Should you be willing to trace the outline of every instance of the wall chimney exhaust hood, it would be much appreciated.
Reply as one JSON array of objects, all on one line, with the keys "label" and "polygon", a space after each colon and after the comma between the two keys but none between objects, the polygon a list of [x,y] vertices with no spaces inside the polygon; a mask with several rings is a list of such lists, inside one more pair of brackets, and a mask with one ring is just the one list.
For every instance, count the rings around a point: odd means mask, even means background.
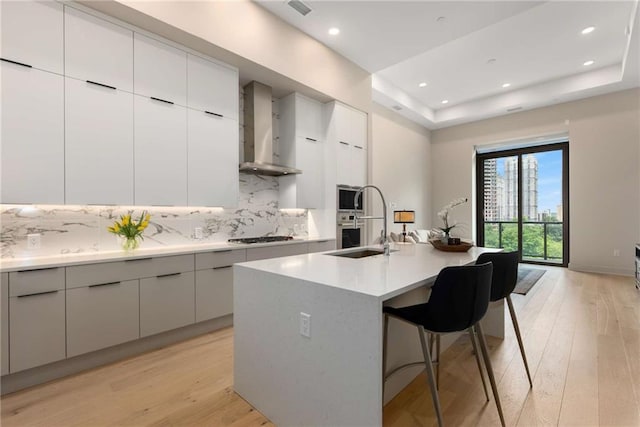
[{"label": "wall chimney exhaust hood", "polygon": [[245,162],[240,164],[240,171],[262,175],[277,176],[302,173],[300,169],[274,164],[273,159],[272,104],[272,88],[261,83],[254,81],[244,86],[244,154]]}]

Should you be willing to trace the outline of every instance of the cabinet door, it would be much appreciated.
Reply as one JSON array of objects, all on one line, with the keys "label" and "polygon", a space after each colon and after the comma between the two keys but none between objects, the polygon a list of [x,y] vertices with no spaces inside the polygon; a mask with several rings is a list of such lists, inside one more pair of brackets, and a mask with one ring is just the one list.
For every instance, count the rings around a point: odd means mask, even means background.
[{"label": "cabinet door", "polygon": [[120,90],[132,92],[133,88],[133,32],[124,28],[65,5],[65,54],[65,75],[82,80],[87,80],[115,87]]},{"label": "cabinet door", "polygon": [[2,122],[1,135],[1,203],[27,203],[64,204],[64,84],[62,76],[30,68],[4,62],[0,64],[2,85],[1,98],[1,118]]},{"label": "cabinet door", "polygon": [[195,322],[195,285],[193,271],[143,279],[140,280],[140,336],[144,337],[191,324]]},{"label": "cabinet door", "polygon": [[186,106],[187,77],[186,73],[187,67],[186,52],[137,33],[134,33],[134,93],[150,97],[154,97],[173,102],[182,106]]},{"label": "cabinet door", "polygon": [[312,100],[300,95],[296,95],[295,116],[296,114],[296,136],[299,136],[319,140],[324,139],[322,132],[322,106],[319,102]]},{"label": "cabinet door", "polygon": [[237,121],[239,112],[239,80],[238,71],[212,62],[188,53],[188,89],[187,106],[202,111],[218,114]]},{"label": "cabinet door", "polygon": [[30,1],[1,1],[0,5],[1,9],[1,23],[2,33],[1,44],[2,58],[30,65],[36,68],[63,75],[63,5],[53,1],[42,2]]},{"label": "cabinet door", "polygon": [[351,165],[352,149],[349,143],[344,141],[338,140],[336,147],[336,183],[339,185],[354,185],[352,182],[353,173],[351,169]]},{"label": "cabinet door", "polygon": [[101,284],[67,290],[66,299],[67,357],[70,357],[133,340],[139,338],[139,297],[138,280]]},{"label": "cabinet door", "polygon": [[336,249],[336,240],[331,240],[312,242],[308,242],[308,252],[311,253],[327,251]]},{"label": "cabinet door", "polygon": [[323,196],[324,190],[323,160],[324,156],[323,151],[323,144],[321,140],[312,140],[308,138],[298,137],[296,143],[296,167],[302,170],[302,174],[296,176],[297,194],[298,204],[297,208],[319,208],[323,207],[324,200]]},{"label": "cabinet door", "polygon": [[1,342],[0,349],[1,351],[0,356],[1,370],[0,375],[5,375],[9,373],[9,306],[8,273],[1,273],[0,276],[0,328],[1,326],[0,333]]},{"label": "cabinet door", "polygon": [[59,290],[10,298],[9,304],[10,328],[9,336],[10,368],[11,374],[20,371],[64,359],[66,355],[65,346],[65,291]]},{"label": "cabinet door", "polygon": [[65,78],[65,170],[66,204],[110,204],[133,205],[133,94],[111,89],[73,79]]},{"label": "cabinet door", "polygon": [[239,154],[238,150],[239,132],[238,123],[230,119],[216,116],[195,110],[188,109],[188,205],[193,206],[204,206],[237,207],[239,194]]},{"label": "cabinet door", "polygon": [[230,266],[218,267],[207,270],[196,271],[196,322],[202,321],[219,317],[233,313],[233,273],[232,266]]},{"label": "cabinet door", "polygon": [[353,146],[358,146],[367,149],[367,114],[363,112],[355,110],[351,110],[350,113],[351,117],[350,124],[350,141]]},{"label": "cabinet door", "polygon": [[360,186],[366,185],[367,177],[367,150],[362,147],[358,146],[352,146],[352,154],[351,158],[352,160],[351,173],[352,171],[351,185]]},{"label": "cabinet door", "polygon": [[350,109],[342,104],[336,103],[333,112],[333,119],[335,130],[335,136],[338,142],[344,142],[352,144],[351,138],[352,140],[351,124],[350,122],[352,118]]},{"label": "cabinet door", "polygon": [[187,112],[185,107],[165,103],[141,96],[135,95],[135,195],[135,204],[140,205],[187,205],[187,124]]}]

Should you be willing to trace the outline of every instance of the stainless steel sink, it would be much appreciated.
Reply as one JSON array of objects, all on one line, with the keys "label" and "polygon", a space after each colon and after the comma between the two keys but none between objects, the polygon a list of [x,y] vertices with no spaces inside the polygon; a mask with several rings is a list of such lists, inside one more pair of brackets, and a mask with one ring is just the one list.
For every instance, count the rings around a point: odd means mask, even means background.
[{"label": "stainless steel sink", "polygon": [[[383,255],[385,253],[381,250],[377,250],[365,248],[366,249],[362,249],[346,252],[335,252],[325,254],[335,256],[351,258],[356,259],[379,255]],[[395,253],[395,250],[390,251]]]}]

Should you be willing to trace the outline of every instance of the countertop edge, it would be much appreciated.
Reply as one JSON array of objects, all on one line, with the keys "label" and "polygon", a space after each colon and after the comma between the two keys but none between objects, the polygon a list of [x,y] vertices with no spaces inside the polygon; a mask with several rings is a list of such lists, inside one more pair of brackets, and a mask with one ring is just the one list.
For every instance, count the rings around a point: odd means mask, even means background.
[{"label": "countertop edge", "polygon": [[287,245],[329,241],[337,239],[334,237],[316,237],[312,238],[295,238],[289,241],[248,244],[232,244],[228,243],[200,244],[176,246],[161,248],[138,249],[133,253],[127,253],[123,251],[113,251],[65,254],[30,258],[9,258],[0,260],[0,273],[6,273],[18,271],[92,264],[120,261],[151,257],[159,257],[224,251]]}]

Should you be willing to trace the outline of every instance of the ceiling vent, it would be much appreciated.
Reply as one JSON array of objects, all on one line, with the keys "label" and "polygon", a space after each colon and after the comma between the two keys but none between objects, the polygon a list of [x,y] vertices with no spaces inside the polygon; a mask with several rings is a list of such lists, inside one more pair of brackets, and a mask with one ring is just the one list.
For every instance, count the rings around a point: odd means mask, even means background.
[{"label": "ceiling vent", "polygon": [[312,9],[300,0],[290,0],[286,3],[302,15],[305,16],[312,11]]},{"label": "ceiling vent", "polygon": [[397,111],[403,110],[401,109],[403,108],[398,105],[395,105],[391,107],[393,108],[393,109]]},{"label": "ceiling vent", "polygon": [[513,112],[518,111],[523,109],[523,107],[521,106],[516,106],[518,107],[513,107],[506,110],[508,112]]}]

